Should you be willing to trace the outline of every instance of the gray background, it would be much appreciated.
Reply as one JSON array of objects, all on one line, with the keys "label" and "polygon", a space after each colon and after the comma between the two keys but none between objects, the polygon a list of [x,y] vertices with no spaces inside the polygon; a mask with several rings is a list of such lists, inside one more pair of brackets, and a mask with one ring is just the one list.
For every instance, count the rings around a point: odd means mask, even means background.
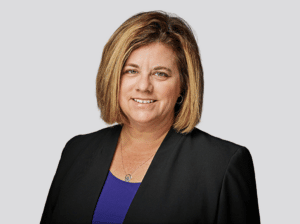
[{"label": "gray background", "polygon": [[75,135],[94,132],[107,126],[101,121],[95,95],[95,80],[103,48],[109,37],[127,18],[141,11],[162,10],[174,13],[185,19],[193,28],[197,36],[204,69],[205,86],[203,116],[198,128],[213,135],[247,147],[252,155],[255,167],[261,217],[262,223],[297,223],[299,208],[299,162],[299,77],[300,73],[299,64],[300,40],[299,27],[300,16],[297,1],[179,1],[175,3],[163,1],[77,1],[0,1],[0,56],[1,62],[0,71],[1,111],[0,122],[1,210],[0,223],[39,223],[48,192],[59,161],[62,150],[68,140]]}]

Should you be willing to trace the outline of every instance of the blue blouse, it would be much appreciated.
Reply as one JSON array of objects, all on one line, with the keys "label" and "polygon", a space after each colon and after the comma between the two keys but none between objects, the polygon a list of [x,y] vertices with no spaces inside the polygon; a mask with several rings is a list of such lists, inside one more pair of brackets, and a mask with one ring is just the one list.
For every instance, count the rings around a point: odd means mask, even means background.
[{"label": "blue blouse", "polygon": [[102,223],[100,224],[115,223],[121,223],[124,221],[126,214],[133,199],[141,183],[132,183],[123,181],[117,178],[109,171],[106,181],[97,203],[92,222],[93,224],[97,224]]}]

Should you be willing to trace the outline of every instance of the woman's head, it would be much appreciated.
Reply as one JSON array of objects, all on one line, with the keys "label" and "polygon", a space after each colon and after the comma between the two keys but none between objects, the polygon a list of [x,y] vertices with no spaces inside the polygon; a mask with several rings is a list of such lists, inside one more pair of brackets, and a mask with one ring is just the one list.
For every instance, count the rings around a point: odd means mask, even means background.
[{"label": "woman's head", "polygon": [[180,74],[176,62],[175,52],[168,46],[159,42],[156,42],[140,47],[132,52],[124,65],[121,77],[119,96],[119,103],[122,111],[129,120],[130,125],[140,125],[148,127],[161,128],[174,124],[174,109],[176,102],[180,95]]},{"label": "woman's head", "polygon": [[200,120],[202,110],[203,94],[203,72],[198,47],[192,31],[186,22],[180,18],[171,16],[163,12],[155,12],[147,12],[138,14],[130,18],[121,25],[110,38],[104,49],[101,62],[96,81],[96,90],[98,106],[101,111],[101,117],[106,123],[111,124],[116,122],[121,124],[129,122],[128,118],[122,110],[120,106],[120,88],[123,69],[131,53],[138,49],[146,49],[146,46],[158,46],[154,43],[159,43],[160,46],[164,46],[174,52],[174,62],[177,68],[180,82],[178,92],[181,96],[178,101],[184,100],[181,104],[175,104],[174,111],[174,121],[173,126],[178,132],[187,133],[191,131]]}]

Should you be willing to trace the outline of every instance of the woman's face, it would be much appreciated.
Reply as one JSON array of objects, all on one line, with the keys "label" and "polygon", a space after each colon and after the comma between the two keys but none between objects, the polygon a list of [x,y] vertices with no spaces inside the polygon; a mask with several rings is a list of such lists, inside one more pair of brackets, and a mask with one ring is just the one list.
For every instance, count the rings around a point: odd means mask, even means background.
[{"label": "woman's face", "polygon": [[[127,60],[122,72],[121,79],[119,97],[119,103],[122,110],[129,120],[131,124],[135,123],[142,124],[147,124],[151,125],[160,124],[167,119],[174,119],[174,108],[177,100],[180,95],[180,79],[178,70],[175,59],[175,54],[172,49],[161,43],[153,43],[139,48],[133,51]],[[148,103],[151,99],[153,102]]]}]

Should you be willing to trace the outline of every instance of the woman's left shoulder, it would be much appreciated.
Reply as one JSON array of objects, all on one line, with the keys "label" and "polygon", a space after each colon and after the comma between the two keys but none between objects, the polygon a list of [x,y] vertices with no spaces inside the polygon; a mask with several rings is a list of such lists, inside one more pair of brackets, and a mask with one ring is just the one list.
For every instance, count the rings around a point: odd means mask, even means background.
[{"label": "woman's left shoulder", "polygon": [[236,154],[240,154],[244,156],[251,156],[249,151],[246,147],[227,140],[222,139],[218,137],[212,135],[197,128],[194,128],[192,132],[185,136],[185,143],[191,145],[190,149],[201,154],[202,155],[206,155],[211,157],[226,158],[230,158],[234,155]]}]

